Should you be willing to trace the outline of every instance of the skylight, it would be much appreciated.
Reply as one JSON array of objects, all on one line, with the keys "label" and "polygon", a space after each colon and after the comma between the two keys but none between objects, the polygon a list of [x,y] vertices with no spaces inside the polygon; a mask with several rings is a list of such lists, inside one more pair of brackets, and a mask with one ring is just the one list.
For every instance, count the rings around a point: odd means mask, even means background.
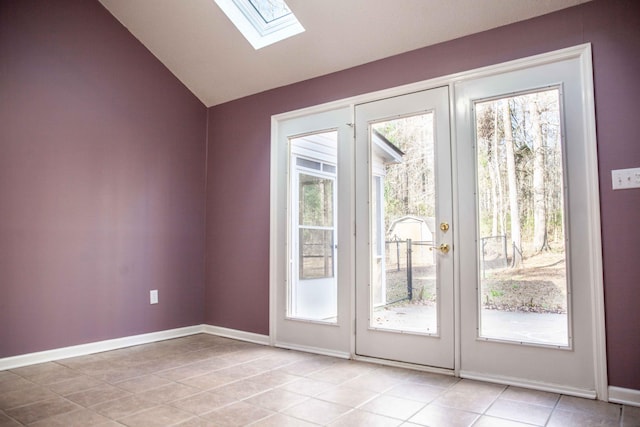
[{"label": "skylight", "polygon": [[267,24],[275,20],[286,16],[292,13],[284,1],[272,0],[249,0],[249,1],[264,20]]},{"label": "skylight", "polygon": [[256,50],[300,33],[305,30],[283,0],[215,0],[216,3]]}]

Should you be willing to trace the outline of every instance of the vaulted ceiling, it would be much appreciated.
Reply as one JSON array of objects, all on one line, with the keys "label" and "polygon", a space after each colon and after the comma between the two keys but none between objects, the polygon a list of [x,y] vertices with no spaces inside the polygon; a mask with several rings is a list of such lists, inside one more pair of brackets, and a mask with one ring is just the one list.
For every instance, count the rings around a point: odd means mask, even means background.
[{"label": "vaulted ceiling", "polygon": [[288,4],[307,31],[301,34],[255,51],[212,0],[100,0],[103,5],[207,106],[211,106],[270,89],[352,67],[386,57],[541,15],[589,1],[585,0],[286,0]]}]

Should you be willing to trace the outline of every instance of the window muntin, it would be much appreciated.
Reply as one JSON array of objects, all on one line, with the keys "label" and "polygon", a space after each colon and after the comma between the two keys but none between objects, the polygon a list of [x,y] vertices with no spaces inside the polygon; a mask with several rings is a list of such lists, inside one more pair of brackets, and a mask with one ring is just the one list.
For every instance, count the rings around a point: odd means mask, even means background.
[{"label": "window muntin", "polygon": [[214,0],[217,4],[242,34],[256,50],[303,32],[304,28],[283,0]]},{"label": "window muntin", "polygon": [[284,17],[292,13],[291,11],[285,2],[281,0],[249,0],[250,3],[255,9],[266,23],[268,24],[276,20]]}]

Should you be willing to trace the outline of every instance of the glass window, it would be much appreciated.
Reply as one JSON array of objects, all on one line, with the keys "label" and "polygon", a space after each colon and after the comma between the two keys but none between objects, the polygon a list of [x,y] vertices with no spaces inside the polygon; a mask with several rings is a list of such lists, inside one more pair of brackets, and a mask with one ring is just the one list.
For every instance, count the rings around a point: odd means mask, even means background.
[{"label": "glass window", "polygon": [[317,177],[301,173],[299,176],[299,222],[300,226],[316,226],[329,227],[333,225],[333,179]]},{"label": "glass window", "polygon": [[484,338],[540,344],[568,346],[568,310],[565,236],[564,177],[560,103],[558,88],[532,93],[527,93],[475,103],[479,233],[478,240],[481,319],[480,336]]},{"label": "glass window", "polygon": [[370,324],[371,328],[430,334],[436,334],[438,330],[437,306],[438,296],[438,269],[434,253],[428,249],[434,244],[433,226],[436,212],[434,114],[430,112],[372,124],[370,138],[373,169],[379,170],[381,174],[372,176],[371,213],[371,233],[373,245],[371,255],[371,309]]},{"label": "glass window", "polygon": [[264,20],[267,24],[277,19],[282,18],[292,13],[291,11],[283,0],[249,0],[252,5]]},{"label": "glass window", "polygon": [[306,229],[301,227],[300,232],[300,279],[309,279],[330,278],[334,276],[333,261],[333,230]]},{"label": "glass window", "polygon": [[289,196],[290,204],[290,261],[291,269],[288,283],[289,301],[288,317],[297,319],[314,320],[332,323],[337,322],[337,273],[336,256],[337,244],[336,226],[337,204],[336,190],[338,178],[336,172],[338,135],[336,131],[330,131],[290,138],[291,184]]},{"label": "glass window", "polygon": [[280,0],[214,0],[217,4],[247,40],[255,49],[259,49],[305,31],[303,27],[284,1]]}]

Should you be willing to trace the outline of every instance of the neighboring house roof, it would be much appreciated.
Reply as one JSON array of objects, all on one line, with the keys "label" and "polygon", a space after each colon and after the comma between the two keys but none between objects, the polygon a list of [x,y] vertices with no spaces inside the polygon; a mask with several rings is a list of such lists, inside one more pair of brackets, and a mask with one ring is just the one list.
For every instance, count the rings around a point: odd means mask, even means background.
[{"label": "neighboring house roof", "polygon": [[385,164],[392,163],[402,163],[402,157],[406,154],[392,143],[385,137],[381,133],[374,129],[372,129],[373,142],[373,146],[374,154],[381,158]]}]

